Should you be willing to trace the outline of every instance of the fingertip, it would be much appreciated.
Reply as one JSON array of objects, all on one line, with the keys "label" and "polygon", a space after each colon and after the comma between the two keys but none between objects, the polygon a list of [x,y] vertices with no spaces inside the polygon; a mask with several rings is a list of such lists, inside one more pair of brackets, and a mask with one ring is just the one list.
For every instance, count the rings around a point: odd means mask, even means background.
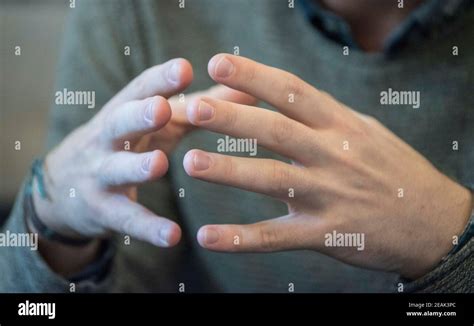
[{"label": "fingertip", "polygon": [[186,153],[183,159],[183,167],[186,173],[190,176],[194,176],[194,155],[199,151],[195,149],[192,149]]},{"label": "fingertip", "polygon": [[197,236],[197,240],[200,246],[207,249],[211,248],[212,246],[217,244],[220,238],[220,233],[218,229],[214,226],[210,225],[205,225],[207,226],[202,226],[198,231]]},{"label": "fingertip", "polygon": [[222,56],[224,56],[225,55],[221,53],[215,55],[209,60],[208,65],[208,72],[209,76],[213,77],[215,69],[216,64]]},{"label": "fingertip", "polygon": [[206,226],[202,226],[198,231],[196,237],[198,242],[201,247],[206,248],[205,239]]},{"label": "fingertip", "polygon": [[211,58],[208,64],[208,73],[211,78],[217,81],[218,80],[224,79],[230,76],[235,71],[234,66],[231,59],[231,55],[225,53],[217,54]]},{"label": "fingertip", "polygon": [[206,174],[206,170],[210,169],[212,165],[212,161],[211,157],[207,152],[200,150],[193,149],[193,150],[188,151],[183,159],[183,166],[187,174],[192,177],[204,177]]},{"label": "fingertip", "polygon": [[181,238],[182,234],[181,228],[177,224],[173,223],[170,227],[168,235],[167,240],[166,240],[169,246],[172,247],[178,244]]},{"label": "fingertip", "polygon": [[215,114],[215,110],[213,105],[214,101],[212,98],[206,96],[202,96],[194,99],[190,101],[186,107],[186,115],[188,120],[192,125],[197,126],[201,125],[203,123],[208,122],[213,119]]},{"label": "fingertip", "polygon": [[181,66],[181,84],[185,87],[189,86],[191,83],[194,77],[193,68],[191,63],[186,59],[180,58]]},{"label": "fingertip", "polygon": [[168,75],[168,79],[173,83],[179,86],[180,89],[185,88],[190,85],[193,79],[193,68],[191,64],[187,59],[182,58],[172,59]]},{"label": "fingertip", "polygon": [[188,103],[188,105],[186,107],[186,115],[188,120],[191,124],[196,125],[198,124],[198,110],[201,99],[199,96],[198,98],[194,99]]},{"label": "fingertip", "polygon": [[181,238],[182,234],[181,228],[175,222],[168,221],[168,223],[160,228],[158,232],[158,236],[155,237],[153,244],[159,247],[163,247],[165,248],[172,247],[178,244]]},{"label": "fingertip", "polygon": [[168,100],[161,96],[155,96],[153,100],[154,101],[153,120],[152,120],[155,125],[158,129],[163,127],[164,126],[170,121],[172,113],[171,111],[171,107],[168,101]]},{"label": "fingertip", "polygon": [[167,172],[169,167],[169,163],[166,155],[163,151],[159,150],[156,150],[152,152],[150,167],[151,174],[153,179],[162,177]]}]

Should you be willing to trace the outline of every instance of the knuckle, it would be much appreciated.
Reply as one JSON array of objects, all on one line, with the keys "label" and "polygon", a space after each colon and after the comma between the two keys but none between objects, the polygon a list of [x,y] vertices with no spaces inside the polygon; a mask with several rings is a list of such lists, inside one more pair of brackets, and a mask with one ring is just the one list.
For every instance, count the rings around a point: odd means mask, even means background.
[{"label": "knuckle", "polygon": [[292,122],[281,114],[277,114],[273,120],[270,125],[270,133],[271,141],[276,145],[281,145],[288,141],[292,136],[294,127]]},{"label": "knuckle", "polygon": [[108,159],[104,159],[102,163],[100,165],[98,169],[98,175],[97,175],[99,180],[102,185],[110,185],[114,183],[112,176],[113,175],[112,170],[114,165],[111,162],[110,158]]},{"label": "knuckle", "polygon": [[333,110],[338,113],[346,113],[346,106],[342,103],[337,100],[332,94],[324,90],[316,88],[314,88],[316,96],[318,97],[321,106],[333,105]]},{"label": "knuckle", "polygon": [[371,116],[359,113],[358,115],[359,119],[358,123],[353,124],[355,128],[354,132],[355,134],[360,136],[371,137],[371,131],[374,127],[376,129],[380,127],[381,123],[375,118]]},{"label": "knuckle", "polygon": [[[339,123],[344,122],[345,119],[347,119],[346,111],[342,105],[329,93],[321,89],[313,88],[315,96],[317,100],[313,101],[315,110],[318,112],[324,112],[324,120],[327,128],[331,125],[336,125]],[[332,110],[326,110],[330,106]]]},{"label": "knuckle", "polygon": [[254,82],[256,78],[257,74],[257,68],[255,67],[249,67],[246,71],[244,79],[246,80],[244,81],[250,84]]},{"label": "knuckle", "polygon": [[379,120],[372,116],[368,115],[364,115],[365,120],[368,125],[373,126],[380,126],[381,124]]},{"label": "knuckle", "polygon": [[320,89],[316,89],[317,93],[320,98],[323,98],[327,100],[335,100],[333,96],[331,94],[324,90]]},{"label": "knuckle", "polygon": [[266,222],[259,227],[259,233],[260,247],[265,251],[271,251],[277,249],[279,242],[279,236],[277,231],[272,226],[267,224]]},{"label": "knuckle", "polygon": [[230,179],[234,176],[235,170],[235,163],[232,157],[227,156],[223,156],[222,159],[222,164],[224,167],[224,171],[226,178]]},{"label": "knuckle", "polygon": [[231,106],[229,106],[229,110],[222,111],[220,112],[225,112],[223,115],[223,121],[226,127],[230,129],[234,129],[236,125],[237,121],[237,115],[236,110],[233,110]]},{"label": "knuckle", "polygon": [[349,132],[354,135],[361,138],[370,136],[369,135],[369,126],[370,124],[363,120],[358,120],[350,125],[349,127],[348,125]]},{"label": "knuckle", "polygon": [[304,95],[305,91],[305,85],[303,81],[296,76],[292,74],[288,74],[285,83],[285,93],[288,94],[293,94],[296,99]]},{"label": "knuckle", "polygon": [[290,176],[290,170],[285,167],[284,165],[277,161],[273,161],[270,171],[271,171],[271,179],[273,180],[270,184],[270,191],[276,196],[281,196],[285,194],[287,190],[289,184]]}]

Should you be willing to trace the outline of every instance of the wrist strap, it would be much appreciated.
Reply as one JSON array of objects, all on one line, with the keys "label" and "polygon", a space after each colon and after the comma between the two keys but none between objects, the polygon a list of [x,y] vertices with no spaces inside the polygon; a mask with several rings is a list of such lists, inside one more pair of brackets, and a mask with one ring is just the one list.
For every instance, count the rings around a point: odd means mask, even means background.
[{"label": "wrist strap", "polygon": [[32,165],[30,176],[26,185],[24,201],[24,208],[25,218],[29,221],[40,236],[48,240],[57,242],[71,246],[84,246],[92,242],[93,239],[80,239],[64,236],[50,228],[41,221],[36,212],[33,201],[33,182],[36,177],[40,196],[44,199],[50,200],[50,197],[46,190],[44,182],[43,159],[35,159]]}]

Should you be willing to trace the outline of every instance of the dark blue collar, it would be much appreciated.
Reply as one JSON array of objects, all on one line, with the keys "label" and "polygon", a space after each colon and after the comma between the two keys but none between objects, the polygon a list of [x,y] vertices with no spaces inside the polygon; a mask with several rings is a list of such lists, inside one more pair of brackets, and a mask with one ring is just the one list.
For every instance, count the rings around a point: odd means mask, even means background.
[{"label": "dark blue collar", "polygon": [[[408,42],[419,40],[451,20],[464,9],[474,3],[474,1],[468,0],[426,0],[409,15],[392,33],[385,42],[383,49],[384,54],[392,54]],[[358,49],[359,47],[357,43],[354,39],[348,24],[343,18],[327,10],[320,5],[318,1],[312,0],[299,0],[300,7],[303,9],[307,17],[313,25],[329,38],[341,44],[349,47]]]}]

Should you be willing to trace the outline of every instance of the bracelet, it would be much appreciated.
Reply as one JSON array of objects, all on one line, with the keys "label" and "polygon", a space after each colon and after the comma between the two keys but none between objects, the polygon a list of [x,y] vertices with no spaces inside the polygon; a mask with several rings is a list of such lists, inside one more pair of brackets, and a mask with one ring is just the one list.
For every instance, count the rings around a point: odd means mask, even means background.
[{"label": "bracelet", "polygon": [[48,240],[57,242],[71,246],[84,246],[91,243],[94,239],[80,239],[64,236],[45,225],[38,216],[35,209],[33,199],[33,182],[36,177],[39,194],[44,199],[50,200],[50,197],[46,190],[44,183],[43,159],[35,159],[32,165],[29,178],[25,188],[24,201],[23,205],[24,209],[24,215],[28,222],[30,222],[37,232],[44,238]]},{"label": "bracelet", "polygon": [[50,197],[46,190],[44,180],[44,175],[43,170],[44,160],[42,159],[35,159],[33,162],[31,169],[32,178],[31,180],[32,182],[35,177],[37,180],[38,190],[41,197],[41,198],[50,200]]}]

